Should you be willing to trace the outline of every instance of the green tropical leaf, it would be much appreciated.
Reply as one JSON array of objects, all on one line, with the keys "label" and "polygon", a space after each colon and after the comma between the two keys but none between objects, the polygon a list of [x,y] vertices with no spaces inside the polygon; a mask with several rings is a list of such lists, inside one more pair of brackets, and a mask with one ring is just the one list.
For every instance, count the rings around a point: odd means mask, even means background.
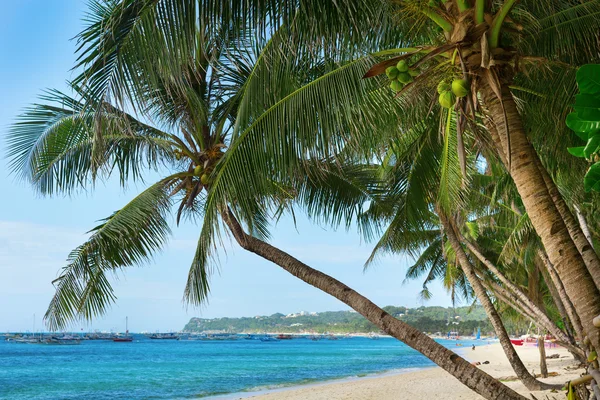
[{"label": "green tropical leaf", "polygon": [[584,148],[585,150],[586,146],[583,146],[579,147],[573,147],[567,148],[568,152],[573,155],[577,157],[584,158],[586,157],[584,153]]},{"label": "green tropical leaf", "polygon": [[586,140],[588,139],[588,134],[593,131],[597,131],[600,130],[600,120],[589,119],[585,119],[580,116],[577,112],[573,112],[568,115],[566,121],[567,126],[578,134],[578,135]]},{"label": "green tropical leaf", "polygon": [[69,322],[78,319],[88,319],[103,314],[107,308],[116,298],[106,274],[112,274],[123,268],[141,264],[148,261],[165,243],[170,232],[166,217],[171,204],[169,195],[172,179],[167,178],[145,190],[120,210],[113,214],[92,230],[90,238],[69,255],[68,262],[57,279],[53,282],[56,288],[56,292],[45,315],[49,330],[64,329]]},{"label": "green tropical leaf", "polygon": [[600,64],[588,64],[579,68],[577,75],[577,82],[581,93],[591,95],[600,95]]},{"label": "green tropical leaf", "polygon": [[600,162],[597,162],[590,167],[584,178],[584,187],[587,192],[592,190],[596,191],[600,191]]},{"label": "green tropical leaf", "polygon": [[600,131],[595,131],[597,132],[593,132],[589,138],[588,142],[584,149],[584,155],[587,159],[588,158],[597,151],[600,146]]}]

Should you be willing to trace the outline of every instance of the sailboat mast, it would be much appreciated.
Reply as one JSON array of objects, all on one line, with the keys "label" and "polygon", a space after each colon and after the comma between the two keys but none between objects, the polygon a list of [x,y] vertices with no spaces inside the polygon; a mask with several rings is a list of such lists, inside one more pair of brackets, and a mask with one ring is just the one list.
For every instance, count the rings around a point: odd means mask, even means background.
[{"label": "sailboat mast", "polygon": [[128,331],[128,316],[126,316],[126,336],[127,336],[129,332]]}]

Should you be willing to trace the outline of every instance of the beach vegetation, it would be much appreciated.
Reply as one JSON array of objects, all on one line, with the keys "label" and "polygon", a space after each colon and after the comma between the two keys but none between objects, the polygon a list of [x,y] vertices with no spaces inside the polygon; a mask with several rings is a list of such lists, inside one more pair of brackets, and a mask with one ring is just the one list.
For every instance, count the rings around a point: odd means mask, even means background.
[{"label": "beach vegetation", "polygon": [[[599,206],[593,191],[599,169],[566,151],[584,131],[589,102],[580,95],[568,123],[578,136],[564,124],[577,91],[576,70],[582,64],[598,62],[599,0],[493,0],[399,1],[371,0],[257,2],[156,0],[91,0],[86,29],[78,36],[78,60],[70,94],[51,90],[20,116],[8,135],[10,169],[44,195],[74,194],[95,188],[96,183],[115,177],[124,186],[157,172],[162,177],[93,229],[86,242],[73,251],[59,276],[45,320],[52,329],[63,328],[73,321],[100,316],[116,300],[110,278],[125,268],[147,263],[167,242],[174,220],[188,219],[199,224],[198,242],[185,289],[185,301],[199,305],[209,297],[211,275],[225,234],[245,248],[347,304],[376,327],[416,349],[488,400],[525,398],[336,279],[314,269],[269,242],[271,228],[281,215],[304,212],[314,223],[352,228],[376,243],[370,265],[380,252],[407,253],[416,257],[408,278],[426,276],[422,297],[428,299],[427,283],[440,278],[455,298],[477,299],[485,310],[517,375],[531,389],[546,388],[525,369],[510,343],[505,325],[515,314],[550,332],[576,355],[600,347],[600,333],[592,321],[600,312],[600,261],[594,247],[600,231],[595,214]],[[599,144],[586,130],[587,145],[570,152],[592,159]]]}]

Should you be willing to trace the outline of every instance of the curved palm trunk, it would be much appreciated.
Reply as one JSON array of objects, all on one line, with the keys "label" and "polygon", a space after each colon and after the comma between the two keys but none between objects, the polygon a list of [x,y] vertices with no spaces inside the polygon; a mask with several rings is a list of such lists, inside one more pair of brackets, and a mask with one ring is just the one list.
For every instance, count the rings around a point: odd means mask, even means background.
[{"label": "curved palm trunk", "polygon": [[576,213],[581,229],[592,248],[594,247],[593,242],[593,238],[584,215],[582,213],[578,205],[574,204],[575,213]]},{"label": "curved palm trunk", "polygon": [[526,398],[520,395],[446,348],[416,329],[392,316],[363,296],[339,281],[319,271],[312,268],[279,249],[250,235],[246,234],[235,217],[229,209],[225,209],[221,213],[223,220],[240,246],[281,267],[293,275],[307,283],[331,295],[354,309],[385,332],[420,352],[452,375],[468,387],[487,399],[525,400]]},{"label": "curved palm trunk", "polygon": [[525,307],[535,316],[536,321],[536,325],[541,325],[546,329],[560,341],[567,345],[572,344],[570,339],[547,315],[541,308],[526,295],[512,282],[508,279],[498,270],[494,264],[483,255],[476,245],[465,239],[459,236],[465,244],[468,250],[480,260],[505,286],[509,291],[513,293],[522,304]]},{"label": "curved palm trunk", "polygon": [[564,304],[558,292],[558,290],[552,280],[549,271],[545,267],[541,258],[536,254],[534,262],[537,269],[541,273],[543,278],[560,315],[568,335],[571,343],[575,343],[575,337],[570,327],[572,323],[567,312]]},{"label": "curved palm trunk", "polygon": [[[484,103],[498,132],[499,140],[495,140],[497,150],[500,154],[509,148],[506,135],[510,134],[511,163],[509,172],[515,183],[532,223],[544,246],[552,263],[555,267],[568,295],[581,319],[584,328],[594,347],[600,348],[600,331],[593,326],[592,319],[600,314],[600,294],[577,247],[571,237],[562,217],[549,193],[543,177],[536,163],[537,156],[525,133],[516,105],[508,87],[502,84],[502,104],[496,96],[490,82],[484,80],[481,90]],[[507,127],[505,121],[509,122]]]},{"label": "curved palm trunk", "polygon": [[[520,314],[529,320],[535,325],[542,328],[547,329],[544,324],[540,322],[539,314],[537,314],[529,308],[513,294],[513,292],[493,282],[488,282],[482,281],[483,285],[496,297],[511,307]],[[561,338],[557,338],[557,343],[565,348],[573,355],[575,359],[581,362],[585,362],[586,358],[584,351],[569,337],[563,338],[564,334],[562,334]],[[563,332],[553,322],[552,326],[556,327],[556,330]],[[553,330],[549,330],[551,334],[554,329]]]},{"label": "curved palm trunk", "polygon": [[589,272],[592,277],[597,288],[600,288],[600,260],[593,247],[590,240],[586,235],[581,225],[574,217],[563,198],[553,180],[539,159],[536,152],[536,159],[538,167],[546,185],[549,193],[567,228],[570,236],[577,247]]},{"label": "curved palm trunk", "polygon": [[544,251],[540,249],[538,252],[538,256],[544,263],[552,281],[553,282],[564,305],[567,313],[577,336],[581,340],[583,340],[584,332],[579,315],[577,313],[570,299],[567,294],[563,284],[553,266]]},{"label": "curved palm trunk", "polygon": [[500,317],[497,311],[493,305],[481,281],[477,276],[473,267],[464,250],[452,225],[448,219],[441,212],[437,212],[441,221],[445,232],[465,275],[487,315],[497,335],[510,364],[517,376],[529,390],[539,390],[551,388],[553,387],[536,380],[529,372],[518,355],[512,344]]}]

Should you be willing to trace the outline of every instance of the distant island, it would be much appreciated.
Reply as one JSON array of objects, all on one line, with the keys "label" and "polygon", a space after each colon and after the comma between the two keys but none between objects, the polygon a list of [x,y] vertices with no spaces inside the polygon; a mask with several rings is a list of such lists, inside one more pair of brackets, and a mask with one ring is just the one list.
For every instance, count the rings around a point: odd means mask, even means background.
[{"label": "distant island", "polygon": [[[331,311],[318,313],[302,311],[302,312],[287,315],[279,313],[268,316],[260,316],[236,318],[218,318],[208,319],[193,317],[184,327],[183,332],[258,333],[270,332],[289,333],[334,333],[338,334],[379,332],[378,328],[356,312],[350,311]],[[492,332],[493,328],[489,322],[482,307],[423,307],[413,308],[390,306],[385,306],[384,310],[399,319],[426,333],[440,333],[444,334],[449,331],[456,332],[460,335],[470,335],[480,327],[482,333]]]}]

